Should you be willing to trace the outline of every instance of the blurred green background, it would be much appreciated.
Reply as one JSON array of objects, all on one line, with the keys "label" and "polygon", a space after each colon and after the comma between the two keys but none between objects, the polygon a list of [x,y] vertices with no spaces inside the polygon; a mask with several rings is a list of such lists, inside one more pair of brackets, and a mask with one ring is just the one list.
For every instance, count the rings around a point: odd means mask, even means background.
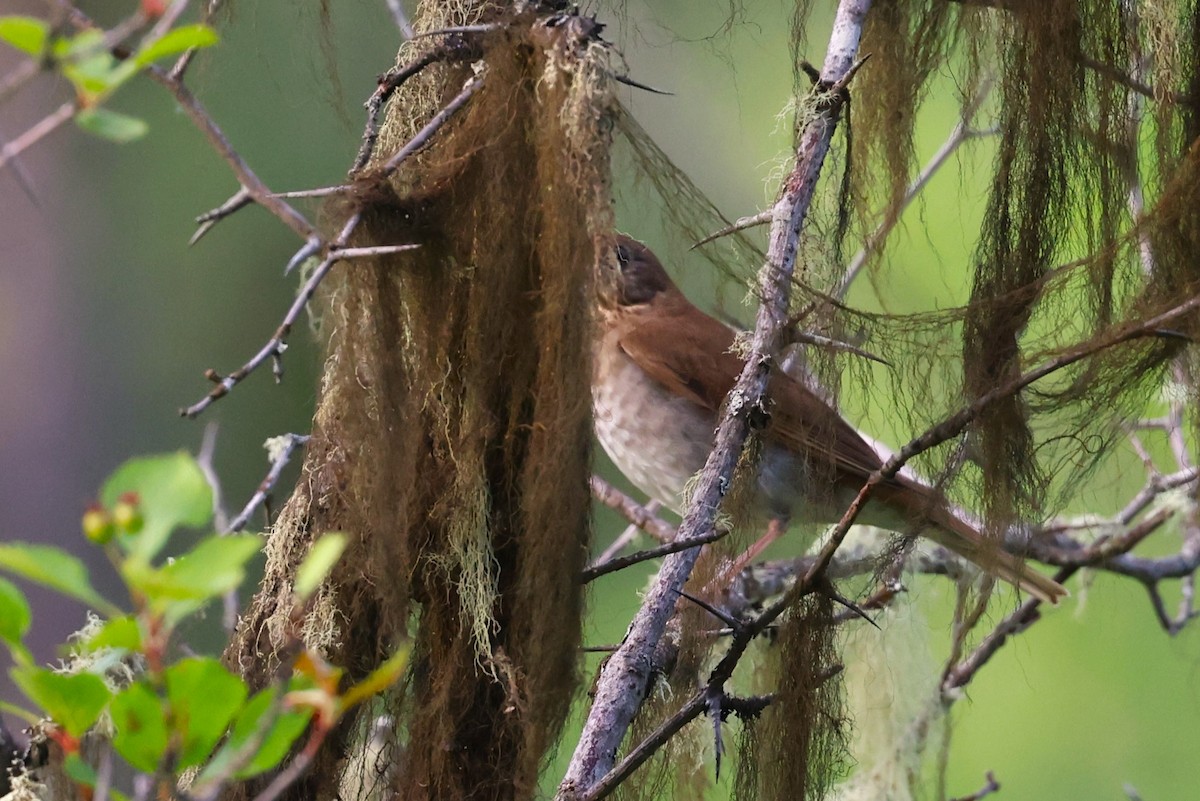
[{"label": "blurred green background", "polygon": [[[230,508],[240,508],[267,469],[262,441],[279,433],[307,431],[320,356],[305,331],[293,335],[282,386],[258,373],[197,422],[180,419],[176,410],[205,394],[204,368],[226,372],[240,365],[273,332],[297,285],[281,271],[297,244],[290,232],[256,208],[238,214],[188,249],[194,216],[222,202],[237,186],[226,168],[158,86],[137,81],[113,105],[150,121],[151,135],[126,147],[110,146],[67,126],[21,159],[37,202],[6,172],[0,182],[0,538],[50,541],[83,553],[78,517],[109,471],[129,456],[182,448],[196,451],[206,422],[219,424],[216,462]],[[1002,784],[1004,799],[1121,799],[1127,782],[1147,800],[1195,798],[1200,781],[1200,643],[1192,629],[1172,640],[1159,630],[1141,587],[1102,576],[1005,648],[978,676],[956,708],[946,789],[952,797],[976,791],[990,769]],[[628,3],[620,15],[597,8],[636,79],[674,92],[668,97],[623,90],[623,97],[646,130],[728,217],[735,218],[765,208],[790,145],[789,123],[776,121],[791,93],[787,3],[738,3],[735,25],[724,30],[731,6],[722,0]],[[346,0],[333,4],[332,48],[323,55],[317,4],[266,0],[238,4],[218,47],[199,57],[190,84],[246,160],[277,191],[338,183],[357,149],[362,117],[360,105],[394,57],[399,38],[382,0]],[[966,264],[987,187],[972,172],[989,164],[986,142],[953,159],[895,235],[882,280],[893,311],[944,308],[966,299]],[[649,569],[610,576],[591,588],[588,643],[619,641]],[[621,228],[656,243],[694,298],[711,291],[710,267],[675,243],[654,242],[658,225],[641,208],[618,208]],[[63,99],[65,88],[43,77],[2,106],[0,134],[12,138]],[[54,645],[82,623],[82,610],[35,591],[35,653],[50,661]],[[945,653],[951,592],[944,581],[913,586],[936,659]],[[920,159],[936,150],[956,120],[956,98],[948,90],[933,97],[920,121]],[[1102,471],[1078,511],[1109,512],[1141,484],[1136,465],[1126,475]],[[821,61],[832,4],[822,4],[810,25],[809,61]],[[595,518],[598,549],[624,527],[602,509]],[[84,4],[102,19],[119,14],[128,4],[108,1]],[[851,298],[867,308],[879,307],[865,283]],[[5,11],[40,13],[42,4],[7,1]],[[115,594],[116,580],[94,561],[101,588]],[[0,70],[12,69],[16,56],[3,52]],[[615,480],[610,464],[598,453],[598,467]]]}]

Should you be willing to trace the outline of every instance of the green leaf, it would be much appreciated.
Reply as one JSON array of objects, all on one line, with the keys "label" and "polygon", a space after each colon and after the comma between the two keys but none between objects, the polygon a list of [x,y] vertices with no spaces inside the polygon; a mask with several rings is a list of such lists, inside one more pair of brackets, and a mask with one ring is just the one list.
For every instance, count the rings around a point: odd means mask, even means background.
[{"label": "green leaf", "polygon": [[23,595],[17,587],[6,579],[0,578],[0,638],[11,644],[20,644],[24,635],[28,630],[31,620],[31,613],[28,603]]},{"label": "green leaf", "polygon": [[126,575],[131,584],[148,598],[153,609],[164,611],[170,602],[183,600],[204,601],[224,594],[239,587],[245,579],[245,564],[260,551],[263,542],[257,534],[240,534],[225,536],[214,536],[204,539],[192,550],[158,569],[148,568],[140,569],[133,559],[127,563]]},{"label": "green leaf", "polygon": [[132,59],[140,68],[162,58],[175,55],[194,48],[203,48],[216,44],[220,38],[210,26],[202,24],[195,24],[176,28],[140,49]]},{"label": "green leaf", "polygon": [[121,536],[118,541],[132,553],[150,560],[161,550],[172,530],[180,526],[199,528],[209,525],[212,514],[212,491],[195,459],[184,451],[168,454],[133,459],[123,464],[106,482],[101,492],[101,503],[111,509],[123,494],[132,492],[138,495],[139,505],[145,521],[142,530],[135,535]]},{"label": "green leaf", "polygon": [[409,648],[403,647],[360,682],[356,684],[344,693],[341,698],[342,710],[345,711],[393,685],[403,674],[408,664]]},{"label": "green leaf", "polygon": [[[240,712],[228,739],[201,774],[193,788],[198,791],[203,783],[227,779],[232,770],[233,777],[241,779],[257,775],[275,767],[283,760],[296,740],[303,734],[313,714],[312,709],[282,710],[273,719],[269,718],[274,700],[278,697],[279,689],[272,687],[255,694]],[[254,755],[239,769],[233,770],[245,751]]]},{"label": "green leaf", "polygon": [[52,45],[53,55],[58,59],[76,58],[99,52],[105,52],[105,35],[103,30],[92,26],[81,31],[72,37],[57,38]]},{"label": "green leaf", "polygon": [[94,651],[104,648],[109,648],[132,652],[140,652],[142,648],[142,637],[140,628],[136,620],[130,616],[122,616],[105,622],[98,632],[89,639],[83,646],[85,650]]},{"label": "green leaf", "polygon": [[114,697],[110,706],[110,713],[116,732],[113,741],[113,747],[133,768],[146,773],[153,773],[158,769],[169,744],[169,738],[161,699],[144,683],[138,682],[131,685]]},{"label": "green leaf", "polygon": [[44,21],[31,16],[10,16],[0,17],[0,39],[18,49],[32,56],[39,57],[44,51],[49,33],[49,25]]},{"label": "green leaf", "polygon": [[82,130],[115,143],[124,144],[134,141],[144,136],[148,131],[148,125],[141,119],[100,107],[93,107],[78,112],[75,116],[76,123]]},{"label": "green leaf", "polygon": [[123,614],[115,605],[105,599],[91,586],[86,567],[79,559],[55,547],[22,543],[2,543],[0,547],[0,568],[79,600],[107,616],[114,617]]},{"label": "green leaf", "polygon": [[[89,787],[94,787],[97,780],[97,771],[83,759],[78,753],[67,754],[63,764],[63,769],[68,778],[77,783]],[[129,801],[128,796],[114,788],[110,787],[109,792],[114,801]]]},{"label": "green leaf", "polygon": [[43,716],[30,711],[11,703],[0,700],[0,711],[24,721],[31,726],[36,726],[41,721]]},{"label": "green leaf", "polygon": [[208,757],[245,701],[248,691],[243,681],[229,672],[218,660],[210,658],[184,659],[166,670],[167,696],[170,702],[175,727],[182,736],[176,768],[180,770],[200,764]]},{"label": "green leaf", "polygon": [[302,602],[306,601],[321,584],[340,558],[345,549],[348,539],[344,533],[326,533],[312,545],[298,569],[294,586],[295,593]]},{"label": "green leaf", "polygon": [[121,144],[133,141],[145,135],[149,128],[143,120],[106,109],[97,107],[83,110],[76,114],[75,121],[80,128],[99,137]]},{"label": "green leaf", "polygon": [[72,736],[79,737],[92,726],[113,695],[101,677],[91,673],[61,674],[48,669],[22,665],[9,672],[14,681],[29,698]]},{"label": "green leaf", "polygon": [[94,787],[97,780],[96,770],[81,758],[77,752],[66,755],[63,765],[64,772],[74,782],[90,787]]}]

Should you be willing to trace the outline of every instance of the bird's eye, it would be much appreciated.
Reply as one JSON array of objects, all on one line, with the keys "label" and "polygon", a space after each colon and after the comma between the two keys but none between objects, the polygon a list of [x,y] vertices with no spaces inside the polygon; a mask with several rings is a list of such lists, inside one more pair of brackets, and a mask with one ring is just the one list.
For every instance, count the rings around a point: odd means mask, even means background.
[{"label": "bird's eye", "polygon": [[624,271],[627,267],[631,259],[631,255],[628,247],[622,244],[616,246],[616,254],[621,270]]}]

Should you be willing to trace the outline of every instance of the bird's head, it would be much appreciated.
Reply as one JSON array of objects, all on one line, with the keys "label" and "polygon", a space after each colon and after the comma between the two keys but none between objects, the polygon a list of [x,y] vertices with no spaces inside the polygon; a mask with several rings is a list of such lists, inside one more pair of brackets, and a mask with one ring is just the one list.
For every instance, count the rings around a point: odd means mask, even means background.
[{"label": "bird's head", "polygon": [[677,289],[658,259],[646,245],[620,233],[615,239],[611,258],[604,260],[609,285],[605,305],[616,310],[631,310],[637,307],[646,307],[661,295],[677,293]]}]

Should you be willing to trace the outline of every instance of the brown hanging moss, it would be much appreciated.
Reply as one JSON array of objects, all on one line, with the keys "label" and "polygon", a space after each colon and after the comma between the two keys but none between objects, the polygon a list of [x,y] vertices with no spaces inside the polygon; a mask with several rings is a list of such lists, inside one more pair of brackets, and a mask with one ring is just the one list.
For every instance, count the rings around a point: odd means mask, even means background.
[{"label": "brown hanging moss", "polygon": [[[1118,59],[1123,51],[1122,21],[1113,4],[1057,0],[1007,12],[1002,31],[1000,137],[993,191],[985,215],[971,302],[963,334],[964,392],[972,399],[1014,378],[1022,368],[1020,339],[1040,298],[1040,281],[1063,250],[1071,223],[1092,208],[1122,209],[1124,196],[1110,145],[1117,133],[1116,116],[1125,94],[1085,74],[1080,55],[1098,50]],[[1019,395],[999,400],[981,414],[975,426],[983,471],[987,520],[998,531],[1021,513],[1036,512],[1046,485],[1034,453],[1034,440],[1024,402]],[[1099,318],[1109,318],[1111,273],[1097,275]],[[1112,241],[1116,235],[1114,214],[1104,213],[1092,241]]]},{"label": "brown hanging moss", "polygon": [[[501,28],[485,39],[477,72],[484,86],[426,148],[384,181],[371,173],[461,89],[473,69],[439,64],[406,85],[392,103],[354,208],[364,214],[356,246],[418,242],[421,250],[343,265],[331,279],[324,323],[331,333],[330,351],[304,476],[272,535],[266,580],[229,653],[245,672],[263,682],[274,668],[272,653],[285,638],[292,571],[314,534],[335,528],[351,534],[353,543],[304,628],[304,640],[360,677],[411,635],[414,642],[409,677],[388,706],[397,720],[381,747],[388,785],[376,790],[406,798],[524,798],[532,795],[541,760],[558,735],[576,686],[582,604],[577,575],[586,555],[589,510],[591,285],[596,254],[612,234],[607,138],[613,106],[594,22],[580,17],[558,17],[553,27],[529,10],[515,17],[486,3],[424,3],[415,23],[421,30],[495,20]],[[349,720],[310,774],[326,783],[294,787],[295,797],[327,797],[360,723]],[[341,793],[364,797],[368,789],[342,782]],[[415,40],[399,56],[405,61],[429,41]]]},{"label": "brown hanging moss", "polygon": [[915,162],[913,139],[915,121],[933,69],[944,60],[946,47],[955,28],[951,23],[953,4],[940,0],[909,2],[905,0],[875,0],[865,26],[860,51],[871,58],[854,81],[854,97],[863,99],[852,107],[855,153],[851,166],[852,194],[859,224],[865,231],[878,224],[892,225],[899,214]]},{"label": "brown hanging moss", "polygon": [[832,603],[827,596],[814,594],[805,597],[788,615],[779,634],[778,682],[774,700],[763,713],[760,721],[749,723],[752,733],[742,744],[758,749],[752,754],[741,752],[736,786],[739,801],[754,799],[790,799],[800,801],[815,801],[822,798],[844,769],[845,752],[845,725],[839,680],[829,680],[828,671],[837,664],[836,631],[831,623]]}]

